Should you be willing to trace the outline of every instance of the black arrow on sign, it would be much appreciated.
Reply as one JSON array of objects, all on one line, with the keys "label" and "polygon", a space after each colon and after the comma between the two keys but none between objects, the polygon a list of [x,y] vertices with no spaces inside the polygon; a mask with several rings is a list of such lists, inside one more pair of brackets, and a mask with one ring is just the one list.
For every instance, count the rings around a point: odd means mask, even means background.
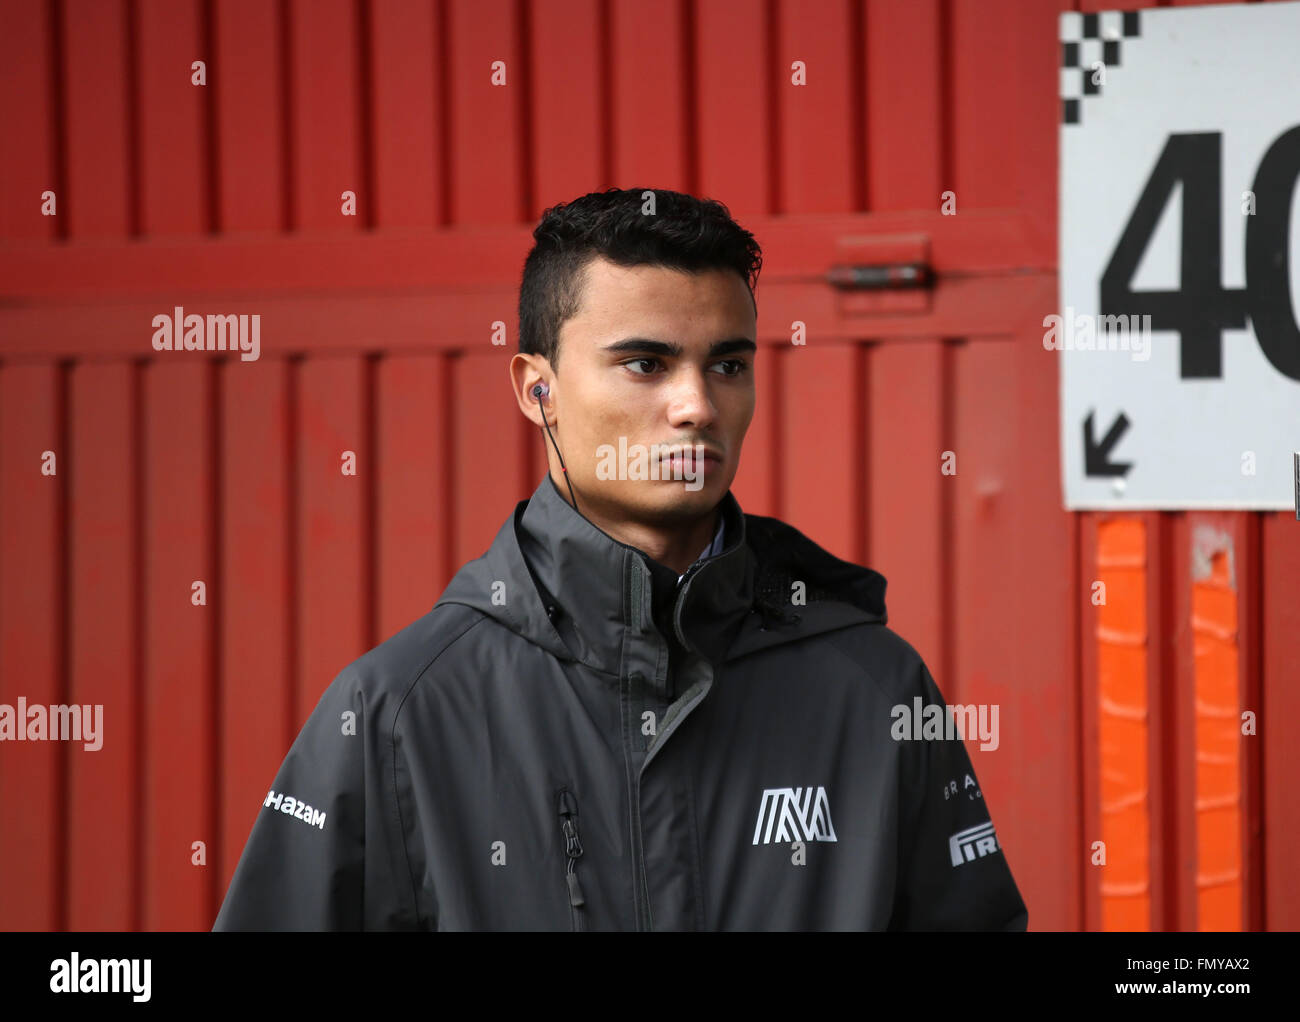
[{"label": "black arrow on sign", "polygon": [[1093,414],[1090,410],[1083,424],[1085,461],[1085,476],[1125,476],[1132,467],[1132,463],[1112,463],[1107,459],[1110,453],[1129,426],[1129,421],[1122,411],[1099,444],[1094,440]]}]

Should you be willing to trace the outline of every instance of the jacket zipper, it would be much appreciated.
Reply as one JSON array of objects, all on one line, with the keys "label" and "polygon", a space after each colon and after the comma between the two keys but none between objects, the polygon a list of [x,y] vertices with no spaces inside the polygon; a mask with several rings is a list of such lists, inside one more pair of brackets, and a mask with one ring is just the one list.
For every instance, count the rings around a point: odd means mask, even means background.
[{"label": "jacket zipper", "polygon": [[689,581],[691,577],[700,567],[699,561],[689,567],[677,584],[674,591],[673,607],[670,612],[668,624],[672,634],[665,637],[669,647],[669,661],[666,682],[666,699],[671,704],[676,698],[676,682],[672,652],[672,648],[679,642],[676,635],[676,604],[684,587]]},{"label": "jacket zipper", "polygon": [[[639,861],[639,878],[640,882],[637,886],[637,899],[646,930],[653,931],[654,927],[646,874],[639,807],[640,797],[639,769],[635,792],[634,818],[636,849],[633,854]],[[673,637],[668,640],[670,648],[668,675],[666,681],[666,694],[670,704],[676,697],[676,673],[673,668],[671,653],[671,646],[676,637],[676,602],[680,598],[681,592],[701,566],[701,562],[697,562],[689,567],[677,584],[674,591],[674,606],[670,615],[669,625],[674,631]]]},{"label": "jacket zipper", "polygon": [[559,794],[559,813],[565,841],[566,869],[566,881],[570,908],[571,926],[574,931],[581,932],[587,930],[585,901],[576,871],[576,861],[582,856],[583,852],[576,825],[577,813],[576,799],[568,789],[562,789]]}]

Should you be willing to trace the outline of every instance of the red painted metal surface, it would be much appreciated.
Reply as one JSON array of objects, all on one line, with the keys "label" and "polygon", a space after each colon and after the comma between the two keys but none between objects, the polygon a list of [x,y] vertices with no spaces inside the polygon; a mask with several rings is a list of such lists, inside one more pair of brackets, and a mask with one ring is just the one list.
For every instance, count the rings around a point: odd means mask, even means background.
[{"label": "red painted metal surface", "polygon": [[[1299,834],[1284,785],[1300,768],[1278,725],[1299,711],[1300,612],[1288,597],[1300,567],[1300,529],[1290,514],[1068,514],[1061,510],[1056,363],[1041,347],[1042,318],[1056,308],[1057,16],[1068,0],[770,0],[490,2],[0,0],[0,110],[7,146],[0,188],[0,700],[104,703],[106,744],[94,754],[55,743],[0,747],[0,929],[208,928],[271,776],[319,694],[345,664],[429,609],[458,565],[479,554],[544,469],[540,435],[520,416],[508,386],[519,272],[531,224],[546,206],[603,186],[679,188],[722,199],[764,245],[756,412],[734,492],[748,511],[785,517],[835,553],[886,574],[891,624],[923,654],[949,701],[1000,705],[1001,747],[972,755],[1035,928],[1300,928]],[[1092,581],[1135,572],[1144,636],[1125,677],[1147,712],[1143,750],[1107,724],[1109,626],[1090,599]],[[257,362],[151,350],[151,319],[179,305],[202,313],[260,314],[263,350]],[[1206,845],[1196,694],[1258,711],[1259,733],[1232,746],[1216,796],[1238,807],[1221,845]],[[828,268],[890,252],[925,256],[939,278],[933,292],[866,300],[828,287]],[[1116,755],[1146,777],[1136,823],[1105,815],[1107,765]],[[1231,588],[1195,573],[1196,527],[1209,523],[1233,545]],[[1141,565],[1115,567],[1112,535],[1142,535]],[[1146,887],[1119,915],[1104,907],[1126,881]],[[1196,653],[1196,627],[1233,650]],[[1237,871],[1227,896],[1197,881]],[[1092,842],[1106,836],[1110,867],[1092,865]],[[44,190],[57,194],[58,216],[40,215]],[[190,60],[204,60],[207,85],[192,85]],[[43,451],[57,454],[57,475],[39,474]],[[795,320],[806,325],[807,344],[790,344]]]}]

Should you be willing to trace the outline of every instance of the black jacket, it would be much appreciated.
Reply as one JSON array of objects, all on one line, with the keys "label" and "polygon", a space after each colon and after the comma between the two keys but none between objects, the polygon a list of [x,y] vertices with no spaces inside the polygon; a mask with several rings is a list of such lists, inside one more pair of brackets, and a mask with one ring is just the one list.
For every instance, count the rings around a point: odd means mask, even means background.
[{"label": "black jacket", "polygon": [[547,474],[529,501],[520,502],[485,555],[463,566],[431,611],[346,667],[328,687],[282,763],[244,850],[213,929],[553,929],[626,930],[1025,929],[1027,915],[961,740],[894,740],[892,708],[944,700],[916,650],[886,627],[883,576],[835,557],[777,519],[744,514],[731,492],[724,499],[726,549],[693,565],[679,585],[674,571],[606,535],[574,510]]}]

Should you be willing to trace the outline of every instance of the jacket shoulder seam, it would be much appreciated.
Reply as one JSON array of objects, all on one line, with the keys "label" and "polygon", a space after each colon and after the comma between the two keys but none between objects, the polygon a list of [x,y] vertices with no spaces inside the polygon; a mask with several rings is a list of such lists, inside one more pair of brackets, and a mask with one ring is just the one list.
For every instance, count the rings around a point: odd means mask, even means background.
[{"label": "jacket shoulder seam", "polygon": [[[837,633],[848,629],[838,629],[833,632],[827,634],[828,645],[838,656],[848,663],[863,676],[867,678],[885,697],[892,699],[898,694],[891,692],[888,685],[882,681],[874,670],[850,657],[844,650],[836,639],[830,638]],[[885,627],[881,622],[863,622],[849,627]],[[919,656],[911,646],[907,647],[919,661]]]}]

